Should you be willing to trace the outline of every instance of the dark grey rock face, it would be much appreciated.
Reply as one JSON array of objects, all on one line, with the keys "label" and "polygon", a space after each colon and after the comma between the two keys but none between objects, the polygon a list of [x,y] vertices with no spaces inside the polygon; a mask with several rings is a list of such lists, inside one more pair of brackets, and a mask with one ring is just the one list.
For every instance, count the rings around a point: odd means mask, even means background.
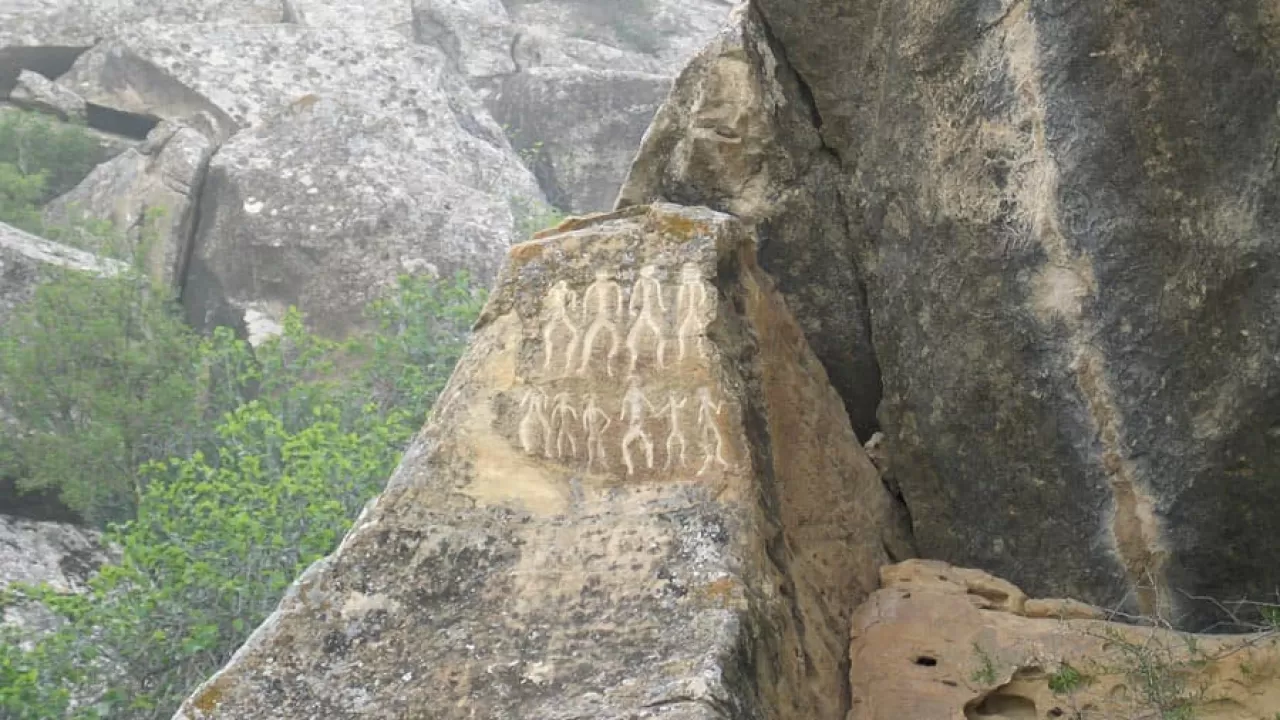
[{"label": "dark grey rock face", "polygon": [[[1210,616],[1185,595],[1268,597],[1280,579],[1273,559],[1280,550],[1280,20],[1275,2],[1065,2],[1053,0],[868,3],[831,0],[758,0],[755,4],[782,68],[795,73],[825,148],[838,159],[843,210],[865,291],[875,355],[884,383],[879,416],[923,554],[996,572],[1040,595],[1071,595],[1104,605],[1122,602],[1191,626]],[[697,178],[696,165],[678,174],[684,203],[717,198],[721,186]],[[802,323],[839,323],[830,306],[796,307]],[[835,379],[850,367],[848,355],[822,354]],[[805,250],[802,242],[781,252],[779,267]],[[669,176],[659,197],[678,187]],[[674,154],[655,147],[660,163]]]}]

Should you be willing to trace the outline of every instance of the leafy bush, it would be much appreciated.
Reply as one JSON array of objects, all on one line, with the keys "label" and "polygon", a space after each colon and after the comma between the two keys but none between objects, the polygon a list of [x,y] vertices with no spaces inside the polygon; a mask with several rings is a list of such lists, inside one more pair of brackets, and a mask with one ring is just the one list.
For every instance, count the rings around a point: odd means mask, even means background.
[{"label": "leafy bush", "polygon": [[[122,549],[123,559],[100,570],[84,596],[60,596],[46,588],[16,588],[24,599],[41,602],[64,620],[61,628],[26,647],[0,633],[0,718],[167,719],[193,687],[225,663],[251,630],[271,612],[285,588],[305,567],[333,549],[365,502],[380,489],[451,372],[484,298],[461,274],[450,280],[403,277],[390,297],[374,302],[368,311],[380,330],[364,345],[330,343],[307,333],[296,310],[285,318],[283,335],[254,350],[224,328],[197,344],[199,395],[188,407],[190,427],[216,417],[212,432],[187,432],[193,451],[146,462],[137,471],[137,517],[113,526],[107,536]],[[366,358],[358,372],[342,372],[342,363],[353,357]]]},{"label": "leafy bush", "polygon": [[84,178],[103,157],[101,145],[82,127],[74,124],[56,123],[36,113],[21,111],[0,111],[0,221],[15,225],[31,232],[42,233],[43,227],[38,209],[39,205],[69,190]]},{"label": "leafy bush", "polygon": [[136,471],[143,463],[189,449],[199,361],[199,341],[180,319],[170,296],[137,273],[124,273],[114,278],[98,278],[72,271],[61,271],[37,289],[33,301],[12,316],[0,332],[0,392],[24,432],[6,442],[11,455],[6,468],[24,490],[57,489],[67,506],[95,524],[130,518],[143,488]]}]

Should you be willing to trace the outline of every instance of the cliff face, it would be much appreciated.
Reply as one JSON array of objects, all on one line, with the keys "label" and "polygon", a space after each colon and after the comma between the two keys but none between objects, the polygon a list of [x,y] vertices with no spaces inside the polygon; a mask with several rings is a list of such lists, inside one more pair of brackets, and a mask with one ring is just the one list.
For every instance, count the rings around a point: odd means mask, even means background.
[{"label": "cliff face", "polygon": [[[877,414],[922,554],[992,570],[1040,594],[1078,596],[1107,606],[1120,603],[1193,627],[1212,618],[1187,595],[1266,597],[1276,585],[1280,476],[1280,8],[1270,0],[1215,3],[916,0],[895,3],[758,0],[714,55],[739,55],[739,76],[729,79],[706,54],[686,72],[637,159],[620,205],[663,198],[727,209],[789,201],[813,208],[813,182],[775,168],[799,166],[824,178],[820,217],[837,219],[831,232],[807,221],[808,237],[791,241],[773,229],[816,213],[772,208],[755,215],[760,233],[777,240],[764,255],[856,419]],[[826,275],[851,274],[864,299],[815,301],[823,292],[787,272],[818,257]],[[856,367],[878,367],[881,389]],[[873,356],[846,338],[869,337]],[[783,131],[796,118],[807,118],[808,129]]]}]

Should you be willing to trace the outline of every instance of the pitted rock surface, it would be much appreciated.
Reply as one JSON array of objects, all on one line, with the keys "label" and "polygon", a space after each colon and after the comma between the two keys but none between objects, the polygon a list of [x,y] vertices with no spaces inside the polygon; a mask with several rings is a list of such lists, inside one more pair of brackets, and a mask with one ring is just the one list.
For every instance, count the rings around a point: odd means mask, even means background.
[{"label": "pitted rock surface", "polygon": [[1032,720],[1038,718],[1096,719],[1186,717],[1224,720],[1271,717],[1280,705],[1280,641],[1271,632],[1248,635],[1195,635],[1107,621],[1104,610],[1075,601],[1029,599],[1015,585],[978,570],[953,567],[938,561],[913,560],[881,568],[883,586],[854,614],[851,653],[852,709],[847,720],[899,720],[905,718],[972,720]]},{"label": "pitted rock surface", "polygon": [[[624,203],[661,199],[728,210],[758,207],[754,199],[806,198],[789,174],[773,175],[771,156],[798,158],[797,168],[827,173],[821,212],[838,230],[780,243],[762,228],[763,263],[775,271],[856,419],[875,406],[923,554],[1005,575],[1031,591],[1155,613],[1191,630],[1223,619],[1217,609],[1188,597],[1270,599],[1280,576],[1271,558],[1280,553],[1280,291],[1280,81],[1280,16],[1273,0],[1234,0],[1222,3],[935,2],[849,3],[842,0],[756,0],[754,23],[772,53],[745,47],[740,74],[686,71],[640,153]],[[842,302],[823,302],[786,279],[814,259],[854,275],[870,329]],[[742,75],[794,79],[791,92],[742,91]],[[882,393],[863,393],[863,362],[869,337],[882,380]],[[769,131],[779,119],[807,117],[808,130]],[[811,153],[796,153],[797,138],[812,138]],[[782,218],[806,217],[805,206],[777,213]],[[817,276],[813,288],[837,287],[829,277]],[[829,346],[823,328],[840,330]]]},{"label": "pitted rock surface", "polygon": [[383,494],[368,506],[334,554],[310,568],[224,669],[194,692],[175,718],[402,718],[429,710],[436,718],[844,718],[847,705],[846,654],[850,612],[875,586],[881,565],[911,553],[877,474],[851,430],[839,400],[768,277],[758,268],[753,238],[739,222],[713,211],[658,205],[571,221],[512,249],[464,359]]}]

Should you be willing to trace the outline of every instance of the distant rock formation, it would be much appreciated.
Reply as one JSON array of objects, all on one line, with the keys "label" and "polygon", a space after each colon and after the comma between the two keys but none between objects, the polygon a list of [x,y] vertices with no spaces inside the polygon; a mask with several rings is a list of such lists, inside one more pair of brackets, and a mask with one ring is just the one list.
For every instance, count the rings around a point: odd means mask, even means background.
[{"label": "distant rock formation", "polygon": [[512,249],[468,352],[383,494],[367,507],[334,554],[310,568],[225,668],[191,696],[176,718],[408,717],[429,708],[432,718],[803,718],[843,720],[848,707],[846,685],[849,614],[875,587],[880,566],[912,554],[887,492],[854,434],[836,394],[768,277],[757,267],[755,242],[738,221],[708,210],[658,205],[574,220]]}]

